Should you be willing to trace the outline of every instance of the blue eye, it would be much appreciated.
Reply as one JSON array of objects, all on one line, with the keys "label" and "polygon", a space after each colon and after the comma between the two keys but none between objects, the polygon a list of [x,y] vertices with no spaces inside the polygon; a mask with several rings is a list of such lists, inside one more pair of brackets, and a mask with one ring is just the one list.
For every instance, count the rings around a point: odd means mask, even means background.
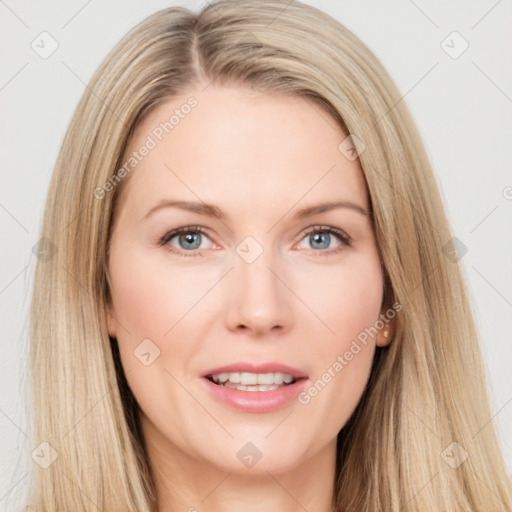
[{"label": "blue eye", "polygon": [[[342,231],[329,226],[315,226],[308,229],[304,234],[303,240],[307,240],[311,249],[313,249],[323,255],[328,255],[337,252],[346,246],[350,246],[350,238]],[[337,246],[331,247],[331,244],[335,239],[339,240]]]},{"label": "blue eye", "polygon": [[[173,230],[165,234],[160,240],[159,245],[167,247],[168,251],[184,257],[204,256],[200,251],[209,247],[204,245],[205,239],[209,239],[205,230],[199,226],[188,226]],[[328,226],[313,226],[304,232],[301,241],[307,240],[310,247],[305,247],[311,249],[319,255],[326,256],[337,253],[344,248],[351,245],[351,239],[341,230]],[[339,243],[333,247],[330,244],[337,239]]]},{"label": "blue eye", "polygon": [[[202,246],[203,238],[207,236],[204,230],[198,226],[188,226],[190,227],[185,227],[174,230],[164,235],[160,241],[160,245],[167,245],[169,252],[175,253],[179,255],[187,257],[192,256],[202,256],[202,254],[195,249],[204,249],[208,247]],[[177,238],[178,247],[170,242]],[[189,252],[189,254],[183,254],[182,251]]]},{"label": "blue eye", "polygon": [[191,249],[196,249],[200,247],[202,234],[198,233],[187,233],[178,235],[179,244],[185,244],[185,247],[181,247],[188,250]]}]

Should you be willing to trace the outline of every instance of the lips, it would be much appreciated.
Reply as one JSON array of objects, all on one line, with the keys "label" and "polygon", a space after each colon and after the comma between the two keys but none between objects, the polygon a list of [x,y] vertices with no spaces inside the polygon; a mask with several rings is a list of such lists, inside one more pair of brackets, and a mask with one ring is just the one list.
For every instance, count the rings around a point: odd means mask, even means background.
[{"label": "lips", "polygon": [[[244,364],[240,363],[223,367],[213,368],[204,374],[200,380],[204,390],[211,397],[219,403],[232,409],[246,413],[269,413],[280,409],[292,403],[304,389],[308,382],[307,376],[301,371],[289,366],[274,363],[261,365]],[[233,385],[229,382],[219,383],[214,382],[210,375],[228,374],[226,373],[240,375],[252,373],[262,374],[286,374],[293,377],[293,382],[276,386],[241,386]],[[275,373],[269,370],[277,370]],[[246,372],[240,371],[245,369]]]},{"label": "lips", "polygon": [[[255,413],[265,413],[277,410],[294,401],[303,390],[308,381],[308,375],[300,369],[279,362],[253,363],[243,361],[227,365],[211,368],[201,374],[201,380],[205,390],[213,398],[224,405],[242,412]],[[229,381],[223,382],[229,373],[229,378],[237,382],[249,380],[248,374],[258,374],[258,380],[261,375],[268,378],[274,375],[274,385],[238,385]],[[275,384],[280,379],[282,384]],[[286,377],[286,382],[282,381]]]}]

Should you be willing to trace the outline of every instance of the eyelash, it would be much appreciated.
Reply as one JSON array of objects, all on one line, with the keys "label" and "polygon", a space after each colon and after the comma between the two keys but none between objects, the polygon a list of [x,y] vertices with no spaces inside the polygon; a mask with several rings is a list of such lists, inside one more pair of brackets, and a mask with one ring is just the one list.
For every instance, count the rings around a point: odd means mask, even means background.
[{"label": "eyelash", "polygon": [[[316,225],[318,226],[313,226],[303,231],[301,240],[312,233],[320,232],[337,236],[342,245],[334,249],[314,251],[318,253],[319,256],[327,256],[340,251],[344,247],[351,247],[351,238],[342,231],[336,228],[330,226]],[[199,233],[208,237],[206,230],[199,226],[185,226],[187,227],[178,228],[167,233],[162,237],[160,239],[158,245],[163,246],[167,245],[174,237],[183,233]],[[183,257],[189,257],[204,256],[197,250],[191,251],[187,254],[177,250],[173,247],[169,246],[167,251]]]}]

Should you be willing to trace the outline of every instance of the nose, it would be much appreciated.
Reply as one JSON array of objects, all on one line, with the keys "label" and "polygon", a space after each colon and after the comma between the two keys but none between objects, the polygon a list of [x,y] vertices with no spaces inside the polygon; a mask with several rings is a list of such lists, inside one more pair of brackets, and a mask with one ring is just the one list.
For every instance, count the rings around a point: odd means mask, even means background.
[{"label": "nose", "polygon": [[270,251],[264,251],[257,259],[251,263],[246,262],[243,258],[236,256],[233,270],[230,273],[229,285],[224,289],[227,296],[226,323],[229,330],[233,332],[237,331],[259,337],[272,334],[281,334],[289,330],[292,324],[292,304],[293,294],[285,283],[287,279],[277,261],[271,257]]}]

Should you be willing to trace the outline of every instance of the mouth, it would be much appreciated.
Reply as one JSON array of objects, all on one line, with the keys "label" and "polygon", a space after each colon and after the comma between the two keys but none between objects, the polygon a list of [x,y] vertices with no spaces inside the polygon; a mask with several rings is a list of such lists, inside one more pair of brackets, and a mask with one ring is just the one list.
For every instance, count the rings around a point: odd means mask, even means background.
[{"label": "mouth", "polygon": [[224,366],[210,369],[200,375],[219,387],[229,388],[241,391],[252,391],[267,392],[290,386],[301,380],[307,379],[307,374],[294,367],[277,362],[269,362],[257,364],[243,361]]},{"label": "mouth", "polygon": [[205,376],[208,380],[216,385],[241,391],[267,392],[292,385],[299,380],[306,378],[304,377],[295,378],[292,374],[280,372],[257,373],[243,372],[223,372],[216,374],[210,374]]},{"label": "mouth", "polygon": [[293,402],[306,386],[308,381],[308,376],[295,368],[276,363],[254,365],[250,363],[239,363],[209,370],[200,376],[205,385],[204,390],[214,399],[220,403],[233,409],[246,413],[269,413],[277,410]]}]

